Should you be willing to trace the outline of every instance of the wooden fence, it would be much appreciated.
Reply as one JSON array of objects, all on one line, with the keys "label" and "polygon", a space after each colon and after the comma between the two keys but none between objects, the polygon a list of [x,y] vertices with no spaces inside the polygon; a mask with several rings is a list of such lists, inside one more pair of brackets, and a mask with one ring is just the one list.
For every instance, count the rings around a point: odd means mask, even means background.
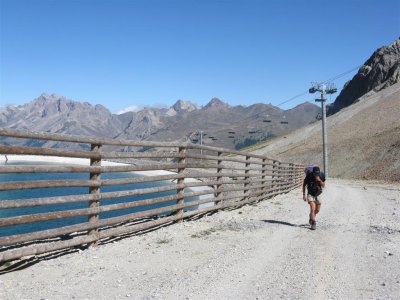
[{"label": "wooden fence", "polygon": [[[230,207],[238,207],[248,203],[255,202],[289,191],[299,186],[302,180],[303,165],[281,162],[250,153],[193,144],[122,140],[19,131],[0,128],[0,154],[9,157],[22,157],[17,164],[11,159],[0,166],[0,176],[17,179],[0,181],[0,261],[8,261],[31,255],[35,255],[78,246],[86,247],[109,239],[175,222],[181,222],[186,218]],[[22,161],[26,156],[86,159],[86,165],[70,164],[46,164],[38,160],[33,164]],[[148,172],[143,176],[133,176],[132,172]],[[31,146],[20,146],[22,138]],[[63,148],[53,147],[62,144]],[[23,191],[25,196],[18,198]]]}]

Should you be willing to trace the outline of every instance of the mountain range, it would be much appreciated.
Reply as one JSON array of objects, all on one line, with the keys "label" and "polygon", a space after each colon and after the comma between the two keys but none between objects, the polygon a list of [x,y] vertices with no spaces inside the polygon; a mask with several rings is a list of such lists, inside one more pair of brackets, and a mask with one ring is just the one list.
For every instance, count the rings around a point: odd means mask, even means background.
[{"label": "mountain range", "polygon": [[[296,129],[316,120],[316,116],[320,110],[318,106],[306,102],[288,110],[284,110],[269,104],[255,104],[247,107],[243,106],[232,106],[216,98],[211,99],[207,105],[201,107],[192,102],[179,100],[169,108],[145,108],[136,112],[131,111],[121,114],[114,114],[102,105],[92,105],[86,102],[73,101],[62,96],[44,94],[30,102],[19,106],[9,106],[0,110],[0,127],[43,132],[102,137],[122,139],[170,141],[188,141],[210,145],[237,149],[268,138]],[[53,147],[58,146],[52,142],[46,142],[46,146]],[[200,142],[200,131],[204,138]]]},{"label": "mountain range", "polygon": [[[249,106],[232,106],[216,98],[211,99],[207,105],[201,106],[189,101],[179,100],[169,108],[153,108],[149,107],[138,111],[130,111],[120,114],[113,114],[104,106],[71,100],[54,94],[50,95],[44,93],[30,102],[19,106],[9,106],[5,108],[0,108],[0,127],[43,132],[113,138],[118,139],[170,141],[187,141],[221,147],[238,149],[285,134],[314,122],[319,118],[320,108],[314,104],[306,102],[288,110],[284,110],[269,104],[260,103]],[[395,84],[400,81],[400,38],[389,45],[377,49],[372,55],[361,67],[353,78],[346,84],[333,104],[328,106],[328,114],[332,115],[362,99],[368,94],[377,92]],[[57,147],[65,147],[49,141],[37,146]],[[20,140],[21,145],[31,144],[35,141]]]}]

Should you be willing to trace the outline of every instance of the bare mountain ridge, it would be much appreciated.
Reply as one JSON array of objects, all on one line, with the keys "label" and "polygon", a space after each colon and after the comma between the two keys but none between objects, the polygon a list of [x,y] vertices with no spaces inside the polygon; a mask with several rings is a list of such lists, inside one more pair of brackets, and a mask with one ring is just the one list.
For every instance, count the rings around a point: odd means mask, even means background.
[{"label": "bare mountain ridge", "polygon": [[357,99],[371,91],[379,91],[400,81],[400,39],[398,39],[389,45],[377,49],[358,71],[358,72],[345,86],[333,104],[329,106],[328,113],[331,115],[348,106],[354,103]]},{"label": "bare mountain ridge", "polygon": [[87,102],[83,103],[69,100],[64,97],[53,95],[42,94],[41,96],[29,103],[16,107],[9,107],[0,110],[0,126],[5,127],[24,130],[29,130],[80,135],[92,135],[99,136],[98,132],[102,132],[102,136],[112,137],[118,134],[121,126],[121,122],[117,116],[110,114],[106,108],[100,105],[93,106]]},{"label": "bare mountain ridge", "polygon": [[[305,103],[291,110],[283,110],[268,104],[256,104],[248,107],[240,106],[232,106],[214,97],[206,106],[200,107],[193,102],[178,100],[170,109],[146,108],[136,112],[130,111],[119,115],[113,114],[104,106],[70,100],[62,96],[42,94],[31,102],[18,106],[10,106],[0,110],[0,127],[11,128],[25,130],[123,139],[146,140],[173,141],[178,140],[185,141],[190,138],[195,143],[200,141],[193,135],[201,130],[208,136],[216,136],[212,139],[204,138],[204,144],[233,148],[247,140],[247,143],[253,143],[300,127],[314,121],[319,109],[316,105]],[[280,124],[287,117],[291,119],[287,124]],[[262,123],[265,118],[271,118],[271,123]],[[46,142],[46,146],[57,146],[50,142]],[[228,135],[232,130],[236,130],[234,134]]]}]

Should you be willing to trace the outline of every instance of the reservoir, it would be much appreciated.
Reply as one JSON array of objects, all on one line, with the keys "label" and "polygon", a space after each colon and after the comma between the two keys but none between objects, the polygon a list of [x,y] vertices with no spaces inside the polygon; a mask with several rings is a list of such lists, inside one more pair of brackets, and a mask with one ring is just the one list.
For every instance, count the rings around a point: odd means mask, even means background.
[{"label": "reservoir", "polygon": [[[60,196],[81,195],[89,194],[89,187],[58,187],[56,188],[43,188],[20,190],[14,190],[0,191],[0,201],[19,200]],[[64,226],[87,222],[88,216],[80,216],[33,223],[24,224],[6,227],[0,227],[0,237],[62,227]],[[2,218],[41,213],[88,208],[88,201],[79,202],[47,205],[41,206],[6,209],[0,209],[0,222]],[[0,171],[0,182],[28,181],[37,180],[45,181],[50,180],[85,180],[89,179],[89,173],[47,173],[3,174]],[[177,184],[176,182],[168,181],[159,181],[155,182],[150,182],[109,186],[101,186],[101,193],[107,192],[122,191],[164,186]],[[167,196],[176,194],[176,190],[171,190],[151,194],[130,196],[121,198],[109,199],[101,199],[100,205],[106,205],[143,200]],[[176,204],[176,200],[159,203],[155,204],[100,213],[100,219],[104,219],[151,209],[163,207]],[[131,172],[123,172],[119,173],[101,173],[101,180],[114,179],[133,178],[143,176],[143,175]],[[0,168],[5,165],[38,165],[38,163],[33,162],[9,160],[8,162],[0,162]],[[59,163],[47,162],[40,162],[40,165],[60,165]],[[185,202],[198,200],[198,197],[185,198]],[[197,209],[196,205],[185,210]],[[191,192],[191,189],[185,189],[185,193]],[[173,213],[173,211],[161,214],[166,215]],[[72,164],[61,164],[64,166],[69,166]]]}]

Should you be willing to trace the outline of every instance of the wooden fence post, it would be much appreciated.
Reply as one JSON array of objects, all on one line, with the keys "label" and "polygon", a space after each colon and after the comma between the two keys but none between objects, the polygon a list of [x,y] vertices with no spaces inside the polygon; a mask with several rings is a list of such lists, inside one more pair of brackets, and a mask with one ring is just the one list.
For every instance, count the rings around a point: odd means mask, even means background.
[{"label": "wooden fence post", "polygon": [[[95,237],[95,241],[89,244],[88,246],[94,246],[98,243],[99,235],[99,231],[97,225],[96,227],[90,230],[89,230],[88,234]],[[95,214],[88,215],[88,223],[95,224],[95,225],[99,223],[99,214],[97,213]],[[101,165],[101,158],[91,158],[90,161],[90,166],[96,166],[100,167]],[[97,186],[93,187],[89,187],[89,193],[92,194],[100,196],[100,186]],[[100,202],[97,198],[96,200],[93,200],[89,201],[89,203],[88,207],[91,208],[96,208],[100,206]],[[101,174],[101,172],[91,172],[90,175],[90,180],[100,180]],[[100,144],[91,144],[91,151],[96,153],[100,152],[101,146]]]},{"label": "wooden fence post", "polygon": [[[249,183],[245,182],[244,185],[244,196],[245,200],[247,198],[246,196],[248,195],[249,191],[248,187]],[[246,156],[246,161],[245,166],[246,168],[250,167],[250,161],[249,163],[250,157],[251,156]],[[250,170],[245,170],[245,175],[249,174]],[[246,176],[244,178],[245,181],[248,181],[250,177],[246,177]]]},{"label": "wooden fence post", "polygon": [[302,184],[302,183],[304,179],[304,172],[303,174],[304,170],[303,167],[299,166],[298,165],[296,174],[297,176],[297,183],[298,185]]},{"label": "wooden fence post", "polygon": [[263,158],[262,161],[262,167],[261,176],[262,174],[261,179],[262,179],[261,183],[262,185],[261,192],[263,193],[266,187],[265,184],[265,179],[266,175],[265,177],[266,169],[265,171],[266,165],[266,158]]},{"label": "wooden fence post", "polygon": [[[180,158],[179,156],[178,163],[183,165],[186,161],[186,148],[184,147],[179,147],[179,152]],[[177,203],[178,205],[183,204],[184,204],[184,188],[178,188],[177,191],[178,196]],[[184,178],[178,178],[177,183],[179,185],[183,185],[184,183]],[[183,209],[179,209],[176,211],[176,215],[184,216],[183,215]],[[178,168],[178,174],[182,174],[185,170],[184,166],[183,168]],[[178,224],[179,223],[183,221],[182,217],[177,220]]]},{"label": "wooden fence post", "polygon": [[290,180],[291,188],[295,186],[295,175],[294,164],[292,163],[288,164],[290,165]]},{"label": "wooden fence post", "polygon": [[[217,164],[217,174],[218,174],[217,178],[217,182],[220,182],[222,181],[222,176],[220,176],[222,172],[222,161],[221,159],[218,159]],[[216,199],[215,204],[216,206],[219,202],[218,198],[221,196],[221,192],[217,192],[216,195]],[[217,190],[218,190],[223,186],[221,185],[223,184],[219,183],[216,186]],[[222,156],[222,152],[218,152],[218,158],[220,158]]]},{"label": "wooden fence post", "polygon": [[278,167],[277,169],[279,177],[278,182],[279,186],[278,184],[278,191],[281,192],[282,190],[282,185],[284,181],[283,179],[282,179],[285,173],[285,171],[283,167],[281,166],[282,164],[279,160],[278,162]]},{"label": "wooden fence post", "polygon": [[272,179],[271,184],[272,192],[276,191],[275,190],[275,181],[277,169],[277,161],[275,160],[273,160],[272,173]]}]

